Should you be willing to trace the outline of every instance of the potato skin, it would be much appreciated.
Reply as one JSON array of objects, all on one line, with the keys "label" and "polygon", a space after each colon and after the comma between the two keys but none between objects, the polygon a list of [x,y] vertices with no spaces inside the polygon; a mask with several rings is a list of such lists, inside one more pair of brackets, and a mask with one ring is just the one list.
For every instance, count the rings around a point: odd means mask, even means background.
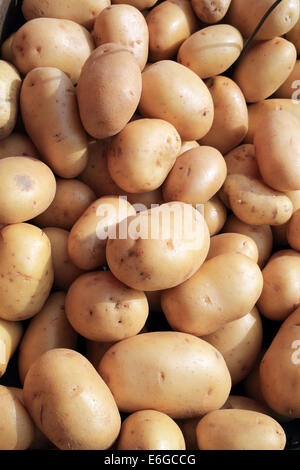
[{"label": "potato skin", "polygon": [[[190,335],[176,332],[156,332],[141,334],[118,343],[111,347],[102,358],[98,369],[100,374],[111,389],[120,410],[128,413],[151,408],[163,412],[176,419],[181,418],[196,417],[223,405],[229,394],[231,383],[229,374],[223,358],[212,346],[200,339]],[[142,373],[144,380],[140,379]]]},{"label": "potato skin", "polygon": [[210,0],[191,0],[192,7],[199,19],[205,23],[216,23],[222,20],[226,14],[232,0],[216,0],[213,2]]},{"label": "potato skin", "polygon": [[229,397],[225,404],[223,405],[222,409],[242,409],[251,411],[255,411],[260,413],[268,415],[270,411],[266,406],[258,401],[254,400],[254,399],[243,396],[233,395],[229,395]]},{"label": "potato skin", "polygon": [[35,69],[28,73],[24,80],[21,91],[21,110],[26,130],[45,161],[58,176],[65,178],[73,178],[82,172],[87,163],[87,139],[79,119],[75,93],[75,89],[70,80],[62,71],[51,67],[45,67]]},{"label": "potato skin", "polygon": [[300,251],[300,244],[299,239],[300,239],[299,235],[300,229],[300,210],[298,209],[293,215],[290,220],[287,227],[287,240],[291,248],[295,250]]},{"label": "potato skin", "polygon": [[20,341],[23,334],[23,328],[21,322],[13,322],[0,319],[0,379],[5,372],[8,365],[10,359],[14,353]]},{"label": "potato skin", "polygon": [[216,234],[220,232],[224,225],[226,221],[227,215],[227,211],[226,207],[218,196],[215,196],[204,204],[204,218],[207,224],[211,237]]},{"label": "potato skin", "polygon": [[15,156],[28,156],[36,158],[40,158],[38,152],[36,148],[30,140],[25,134],[17,133],[14,132],[6,138],[0,141],[0,159]]},{"label": "potato skin", "polygon": [[275,93],[275,97],[280,99],[291,99],[293,95],[297,88],[293,88],[293,83],[297,80],[299,80],[300,74],[300,60],[297,60],[294,67],[292,71],[284,83],[280,86]]},{"label": "potato skin", "polygon": [[38,314],[30,321],[20,345],[18,360],[18,367],[20,380],[23,385],[27,373],[34,361],[40,357],[46,351],[57,348],[64,348],[73,349],[76,345],[77,335],[69,323],[65,314],[64,304],[65,302],[65,293],[61,292],[56,292],[50,295],[46,303]]},{"label": "potato skin", "polygon": [[255,241],[246,235],[235,233],[223,233],[211,237],[210,244],[210,249],[206,261],[216,256],[227,253],[238,253],[247,256],[255,262],[259,261],[258,260],[258,249]]},{"label": "potato skin", "polygon": [[[23,393],[25,405],[36,424],[47,437],[61,450],[104,450],[110,447],[117,438],[120,428],[120,416],[115,402],[109,389],[93,367],[86,358],[77,352],[67,349],[54,349],[46,352],[33,363],[26,376]],[[82,420],[84,415],[84,427]]]},{"label": "potato skin", "polygon": [[12,48],[12,43],[14,38],[15,32],[14,32],[2,43],[1,48],[1,58],[6,61],[12,63],[13,63]]},{"label": "potato skin", "polygon": [[19,74],[13,65],[3,60],[0,60],[0,84],[1,88],[0,111],[0,140],[1,140],[9,136],[12,132],[15,126],[17,118],[19,97],[21,86],[21,79]]},{"label": "potato skin", "polygon": [[167,415],[158,411],[152,410],[142,410],[134,413],[127,417],[123,423],[118,441],[117,448],[119,450],[185,450],[185,443],[183,435],[178,425]]},{"label": "potato skin", "polygon": [[281,426],[271,417],[255,411],[231,409],[225,410],[217,410],[209,413],[201,419],[197,427],[197,436],[198,446],[200,450],[283,450],[286,443],[286,438],[285,433]]}]

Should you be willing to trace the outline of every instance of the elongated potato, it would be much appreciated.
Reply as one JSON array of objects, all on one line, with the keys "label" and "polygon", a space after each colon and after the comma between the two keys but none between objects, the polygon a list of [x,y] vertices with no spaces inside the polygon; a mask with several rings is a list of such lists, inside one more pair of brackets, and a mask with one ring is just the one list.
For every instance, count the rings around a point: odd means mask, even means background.
[{"label": "elongated potato", "polygon": [[242,174],[247,176],[251,178],[260,179],[260,175],[258,166],[256,158],[255,147],[253,144],[244,144],[239,146],[232,150],[224,156],[227,167],[228,174]]},{"label": "elongated potato", "polygon": [[26,130],[45,161],[57,175],[66,178],[74,178],[83,171],[87,163],[87,140],[79,118],[76,101],[75,90],[69,78],[61,71],[55,68],[44,67],[35,69],[28,73],[23,83],[21,93],[21,110]]},{"label": "elongated potato", "polygon": [[0,85],[1,89],[0,104],[0,140],[1,140],[9,136],[12,132],[15,126],[17,118],[20,89],[21,89],[21,79],[19,74],[13,65],[3,60],[0,60]]},{"label": "elongated potato", "polygon": [[28,137],[24,134],[17,133],[13,133],[6,138],[0,141],[0,159],[15,156],[29,156],[39,158],[38,152],[36,148]]},{"label": "elongated potato", "polygon": [[214,3],[210,0],[192,0],[192,6],[197,16],[205,23],[216,23],[222,20],[226,14],[232,0],[214,0]]},{"label": "elongated potato", "polygon": [[258,259],[258,249],[255,241],[251,238],[249,236],[237,233],[223,233],[211,237],[210,243],[210,247],[209,252],[207,256],[207,260],[219,255],[227,253],[238,253],[247,256],[257,263]]},{"label": "elongated potato", "polygon": [[8,365],[10,359],[14,353],[21,339],[23,332],[22,324],[19,322],[12,322],[0,319],[0,377],[4,374]]}]

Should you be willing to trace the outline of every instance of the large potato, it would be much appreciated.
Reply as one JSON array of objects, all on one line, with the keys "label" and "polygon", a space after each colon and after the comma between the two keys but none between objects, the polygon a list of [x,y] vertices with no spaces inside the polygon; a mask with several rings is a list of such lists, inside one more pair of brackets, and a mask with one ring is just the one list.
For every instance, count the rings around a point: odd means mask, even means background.
[{"label": "large potato", "polygon": [[212,99],[208,89],[201,79],[192,71],[186,67],[174,61],[168,60],[163,60],[151,65],[145,69],[142,75],[143,86],[139,109],[143,116],[162,119],[166,120],[174,125],[183,140],[198,140],[205,136],[212,126],[214,115],[214,108]]},{"label": "large potato", "polygon": [[231,385],[230,376],[223,358],[217,350],[206,342],[191,335],[174,332],[156,332],[142,334],[122,341],[111,347],[102,358],[98,369],[100,374],[111,389],[120,410],[128,413],[141,410],[152,409],[163,412],[174,418],[181,418],[196,417],[222,406],[228,397]]},{"label": "large potato", "polygon": [[222,20],[226,14],[232,0],[214,0],[213,2],[210,0],[192,0],[192,6],[196,14],[200,19],[202,21],[206,23],[216,23]]},{"label": "large potato", "polygon": [[258,249],[256,244],[254,240],[248,236],[243,234],[235,233],[223,233],[211,237],[210,244],[210,248],[209,252],[207,256],[207,260],[216,256],[227,253],[238,253],[247,256],[255,262],[259,261],[258,260]]},{"label": "large potato", "polygon": [[24,222],[33,218],[44,212],[50,205],[55,197],[56,187],[55,177],[49,167],[39,160],[33,158],[16,156],[0,159],[0,173],[1,177],[0,196],[0,223],[4,224],[8,224]]},{"label": "large potato", "polygon": [[0,159],[15,156],[29,156],[39,158],[39,155],[37,150],[29,138],[24,134],[16,133],[14,132],[4,139],[0,141]]},{"label": "large potato", "polygon": [[85,28],[70,20],[49,18],[36,18],[25,23],[15,34],[12,44],[12,48],[13,60],[15,65],[21,73],[25,75],[33,69],[39,67],[53,67],[59,69],[63,72],[71,79],[73,83],[77,83],[82,67],[94,48],[93,40],[89,32]]},{"label": "large potato", "polygon": [[21,79],[18,72],[13,65],[3,60],[0,60],[0,87],[1,91],[0,100],[0,140],[1,140],[9,136],[12,132],[16,123],[19,106],[19,97],[21,85]]},{"label": "large potato", "polygon": [[74,178],[83,171],[87,163],[87,139],[81,124],[78,112],[74,86],[68,77],[58,69],[50,67],[44,67],[35,69],[28,73],[23,83],[21,93],[21,111],[26,131],[39,151],[41,156],[57,175],[66,178]]},{"label": "large potato", "polygon": [[46,352],[33,363],[26,376],[23,393],[25,406],[29,411],[35,423],[41,430],[60,450],[103,450],[109,448],[117,438],[120,428],[120,417],[117,407],[110,390],[87,359],[77,352],[67,349],[54,349]]},{"label": "large potato", "polygon": [[1,229],[0,234],[0,318],[7,320],[14,321],[21,320],[32,317],[40,311],[48,296],[52,286],[53,280],[53,270],[51,256],[51,249],[50,242],[46,235],[38,228],[31,224],[18,224],[8,225]]},{"label": "large potato", "polygon": [[204,211],[203,215],[206,222],[211,236],[212,236],[220,232],[226,221],[227,215],[227,210],[225,206],[218,196],[215,196],[204,204]]},{"label": "large potato", "polygon": [[242,317],[252,310],[261,293],[263,285],[263,280],[261,272],[256,263],[244,255],[233,253],[227,253],[213,258],[205,262],[197,272],[189,280],[174,288],[165,291],[162,295],[162,309],[171,327],[176,330],[200,336],[208,335],[214,332],[226,324]]},{"label": "large potato", "polygon": [[13,322],[0,319],[0,377],[4,374],[8,365],[10,359],[14,353],[21,339],[23,332],[23,328],[21,323],[15,321]]}]

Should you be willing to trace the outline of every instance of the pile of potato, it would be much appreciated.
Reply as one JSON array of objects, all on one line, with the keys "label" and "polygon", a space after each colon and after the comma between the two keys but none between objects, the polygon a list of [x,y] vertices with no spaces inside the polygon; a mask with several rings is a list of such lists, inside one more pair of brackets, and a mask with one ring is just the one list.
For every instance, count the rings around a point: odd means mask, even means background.
[{"label": "pile of potato", "polygon": [[[295,99],[300,78],[300,0],[283,0],[266,21],[248,50],[240,57],[245,42],[274,0],[116,0],[42,0],[22,0],[25,23],[2,44],[0,72],[0,378],[17,350],[20,388],[0,385],[0,449],[106,449],[139,450],[285,449],[286,435],[281,424],[300,417],[300,106]],[[262,315],[279,328],[271,344],[264,342]],[[170,326],[153,328],[162,319]]]}]

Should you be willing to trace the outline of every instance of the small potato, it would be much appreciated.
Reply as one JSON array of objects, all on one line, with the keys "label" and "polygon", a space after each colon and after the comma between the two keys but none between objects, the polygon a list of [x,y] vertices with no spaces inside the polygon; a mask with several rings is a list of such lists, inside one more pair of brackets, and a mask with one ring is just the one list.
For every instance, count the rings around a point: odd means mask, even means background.
[{"label": "small potato", "polygon": [[142,71],[146,64],[148,56],[149,34],[146,21],[142,13],[136,8],[130,5],[122,4],[109,6],[103,10],[97,17],[94,24],[93,35],[95,41],[96,47],[100,46],[107,43],[115,43],[125,47],[132,53],[139,65]]},{"label": "small potato", "polygon": [[214,196],[214,197],[204,204],[204,218],[206,222],[211,236],[212,236],[220,232],[224,225],[226,221],[227,215],[227,211],[225,206],[218,196]]},{"label": "small potato", "polygon": [[230,395],[228,399],[224,405],[223,405],[222,409],[239,409],[253,411],[261,413],[268,415],[271,411],[265,406],[261,403],[250,398],[243,396]]},{"label": "small potato", "polygon": [[197,436],[198,446],[200,450],[283,450],[286,443],[286,437],[283,429],[272,417],[254,411],[235,409],[227,409],[223,410],[218,410],[208,413],[205,417],[201,419],[197,427]]},{"label": "small potato", "polygon": [[181,145],[181,140],[179,135],[174,126],[168,122],[158,119],[141,119],[128,123],[118,135],[113,138],[108,151],[107,162],[109,172],[115,183],[125,191],[132,193],[143,193],[154,190],[160,187],[171,170],[180,151]]},{"label": "small potato", "polygon": [[[271,40],[257,43],[247,51],[235,69],[233,79],[241,89],[247,102],[254,103],[265,99],[272,95],[287,79],[291,73],[295,65],[297,57],[297,53],[294,45],[285,39],[280,37],[276,37]],[[279,68],[277,63],[281,63]]]},{"label": "small potato", "polygon": [[223,19],[226,14],[232,0],[216,0],[213,2],[210,0],[192,0],[192,6],[196,14],[202,22],[212,24],[217,23]]},{"label": "small potato", "polygon": [[45,67],[35,69],[28,73],[23,83],[21,93],[21,111],[26,131],[39,151],[41,156],[57,175],[64,178],[73,178],[82,172],[87,163],[87,139],[81,124],[78,112],[75,91],[70,79],[61,71],[55,68]]},{"label": "small potato", "polygon": [[119,342],[110,348],[103,357],[98,368],[100,374],[111,389],[120,410],[128,413],[148,409],[153,409],[163,412],[176,419],[181,419],[200,416],[223,405],[228,397],[231,385],[230,376],[223,358],[217,350],[206,342],[194,336],[176,332],[162,332],[144,333]]},{"label": "small potato", "polygon": [[79,353],[71,350],[58,348],[47,351],[34,362],[27,373],[24,385],[24,403],[35,423],[46,436],[61,450],[104,450],[109,448],[117,438],[120,428],[120,416],[114,399],[109,389],[89,361]]},{"label": "small potato", "polygon": [[80,115],[82,123],[86,131],[93,137],[97,139],[102,139],[113,136],[120,132],[132,117],[138,105],[140,99],[142,83],[139,65],[129,50],[124,46],[113,43],[108,43],[98,47],[90,56],[85,63],[80,76],[77,89],[77,95]]},{"label": "small potato", "polygon": [[6,138],[0,141],[0,159],[15,156],[29,156],[39,158],[38,152],[36,148],[30,140],[25,134],[13,133]]},{"label": "small potato", "polygon": [[203,79],[224,73],[236,60],[239,56],[243,48],[243,39],[239,31],[231,25],[225,24],[209,26],[200,30],[191,35],[181,46],[178,52],[177,59],[180,64],[184,65],[190,69]]},{"label": "small potato", "polygon": [[83,270],[92,270],[100,267],[106,263],[106,257],[105,253],[107,238],[110,234],[114,235],[118,223],[130,216],[135,216],[135,209],[124,199],[113,196],[108,196],[96,200],[91,204],[73,226],[70,233],[68,241],[68,251],[71,261],[79,268]]},{"label": "small potato", "polygon": [[258,310],[254,307],[251,312],[242,317],[232,322],[227,323],[222,327],[210,335],[202,336],[202,339],[213,345],[223,356],[231,376],[233,386],[245,379],[255,364],[259,355],[262,345],[263,332],[261,319]]},{"label": "small potato", "polygon": [[22,324],[16,321],[12,322],[0,319],[0,379],[5,372],[8,365],[10,359],[13,355],[16,350],[19,343],[21,339],[23,332]]},{"label": "small potato", "polygon": [[[286,80],[276,92],[275,94],[276,98],[289,99],[291,99],[296,90],[299,88],[300,72],[300,60],[297,60],[293,70],[292,71]],[[297,93],[297,100],[298,98],[298,91]]]},{"label": "small potato", "polygon": [[65,179],[57,178],[56,183],[56,193],[54,199],[48,209],[39,216],[35,218],[34,223],[41,227],[55,227],[70,230],[74,224],[81,216],[84,212],[92,203],[96,198],[96,196],[92,189],[82,182],[75,179]]},{"label": "small potato", "polygon": [[44,212],[50,205],[55,197],[56,187],[55,177],[49,167],[39,160],[27,157],[9,157],[0,160],[0,173],[2,183],[0,189],[0,223],[7,224],[19,223],[27,221]]},{"label": "small potato", "polygon": [[206,259],[207,260],[225,253],[236,253],[241,254],[247,256],[255,262],[259,261],[258,260],[258,249],[255,241],[251,238],[249,236],[237,233],[224,233],[211,237],[210,244],[210,249]]},{"label": "small potato", "polygon": [[214,196],[221,187],[225,180],[227,172],[224,158],[218,150],[212,147],[206,146],[201,146],[189,150],[178,157],[163,185],[163,197],[166,202],[173,201],[180,201],[195,205],[207,202]]},{"label": "small potato", "polygon": [[300,210],[297,210],[293,215],[288,224],[287,231],[287,240],[290,246],[294,249],[298,251],[300,251]]},{"label": "small potato", "polygon": [[245,99],[239,87],[229,78],[221,76],[216,76],[205,82],[212,96],[215,107],[214,119],[213,124],[209,132],[200,141],[201,145],[206,145],[211,146],[217,149],[223,154],[225,154],[240,144],[247,133],[248,129],[248,112]]},{"label": "small potato", "polygon": [[152,410],[144,410],[135,412],[125,419],[122,425],[117,447],[118,450],[142,450],[146,451],[153,450],[185,450],[185,443],[183,435],[178,425],[170,417],[163,413],[150,409]]},{"label": "small potato", "polygon": [[65,294],[62,292],[56,292],[50,295],[46,303],[40,312],[30,321],[20,345],[18,364],[19,375],[21,383],[23,384],[27,373],[34,361],[40,357],[46,351],[57,348],[65,348],[74,349],[76,345],[77,336],[68,321],[65,314]]},{"label": "small potato", "polygon": [[4,139],[11,134],[16,124],[19,105],[19,97],[21,86],[21,79],[18,72],[13,65],[3,60],[0,60],[0,85],[1,89],[0,104],[0,140]]},{"label": "small potato", "polygon": [[142,75],[143,86],[139,109],[141,114],[146,117],[162,119],[166,120],[174,125],[180,135],[182,140],[198,140],[205,136],[212,126],[214,115],[214,108],[212,99],[208,89],[201,79],[194,72],[180,64],[170,60],[163,60],[148,66],[144,71]]},{"label": "small potato", "polygon": [[12,44],[15,34],[16,33],[13,33],[2,43],[1,48],[1,58],[6,61],[12,63],[13,61],[12,48]]},{"label": "small potato", "polygon": [[171,327],[175,330],[199,336],[209,335],[225,325],[242,317],[252,310],[262,292],[263,284],[263,278],[260,270],[255,262],[246,256],[234,253],[227,253],[213,258],[205,262],[201,267],[189,280],[174,288],[165,291],[162,295],[162,309]]},{"label": "small potato", "polygon": [[42,18],[37,18],[26,22],[15,34],[12,44],[13,63],[21,73],[25,75],[32,70],[39,67],[53,67],[59,69],[67,75],[73,83],[77,83],[82,67],[94,48],[93,40],[89,32],[85,28],[74,22],[66,19]]}]

